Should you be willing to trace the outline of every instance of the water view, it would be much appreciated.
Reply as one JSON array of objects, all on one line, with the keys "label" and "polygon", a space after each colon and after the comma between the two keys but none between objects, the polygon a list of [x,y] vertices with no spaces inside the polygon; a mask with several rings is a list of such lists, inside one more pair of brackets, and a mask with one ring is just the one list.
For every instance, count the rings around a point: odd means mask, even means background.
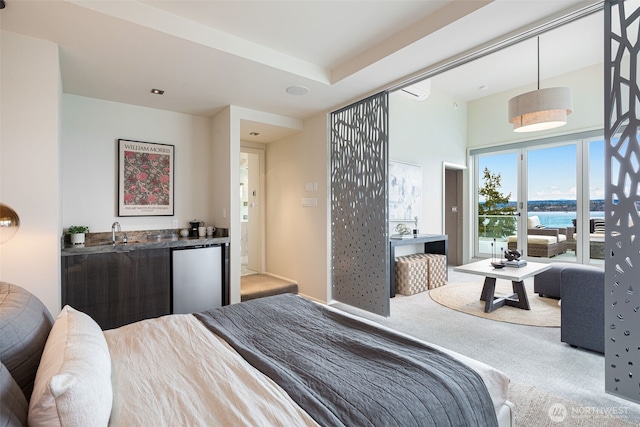
[{"label": "water view", "polygon": [[[573,220],[577,218],[576,212],[542,212],[539,211],[535,212],[528,212],[529,217],[536,215],[540,219],[540,223],[547,228],[565,228],[573,225]],[[592,211],[590,214],[590,218],[604,218],[604,212],[600,211]]]}]

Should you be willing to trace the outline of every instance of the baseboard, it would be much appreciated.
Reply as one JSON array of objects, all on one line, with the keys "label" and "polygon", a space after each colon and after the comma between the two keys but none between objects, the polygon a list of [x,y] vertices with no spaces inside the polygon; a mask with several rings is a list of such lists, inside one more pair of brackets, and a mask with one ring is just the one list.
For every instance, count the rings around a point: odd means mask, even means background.
[{"label": "baseboard", "polygon": [[299,292],[298,295],[306,299],[325,306],[327,305],[327,303],[314,297],[304,294]]},{"label": "baseboard", "polygon": [[295,284],[299,284],[298,283],[296,280],[270,273],[266,272],[265,273],[261,273],[263,274],[272,277],[282,280],[284,280]]}]

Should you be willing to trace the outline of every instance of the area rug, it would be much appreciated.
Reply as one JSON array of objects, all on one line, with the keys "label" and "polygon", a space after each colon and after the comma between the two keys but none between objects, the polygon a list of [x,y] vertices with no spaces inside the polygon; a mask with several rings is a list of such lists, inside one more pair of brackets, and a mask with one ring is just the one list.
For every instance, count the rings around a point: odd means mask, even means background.
[{"label": "area rug", "polygon": [[586,406],[554,395],[534,386],[518,383],[511,381],[508,398],[516,407],[515,426],[555,427],[561,426],[580,427],[626,427],[637,426],[636,423],[622,419],[628,407],[623,405],[618,407],[610,406]]},{"label": "area rug", "polygon": [[[560,307],[557,299],[543,298],[533,293],[533,284],[525,284],[531,309],[525,310],[508,306],[501,307],[490,313],[484,313],[484,302],[479,300],[483,286],[482,282],[477,283],[449,283],[443,286],[430,290],[429,295],[435,302],[452,309],[472,315],[498,321],[532,326],[553,327],[560,327]],[[497,280],[495,295],[504,295],[512,293],[512,282]]]}]

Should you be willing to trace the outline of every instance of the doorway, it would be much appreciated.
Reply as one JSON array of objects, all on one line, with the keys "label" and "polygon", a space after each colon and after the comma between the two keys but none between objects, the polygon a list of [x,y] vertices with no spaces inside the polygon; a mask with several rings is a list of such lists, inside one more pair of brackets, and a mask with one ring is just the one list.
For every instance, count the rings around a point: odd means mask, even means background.
[{"label": "doorway", "polygon": [[444,164],[444,186],[443,199],[444,197],[443,210],[444,231],[448,238],[448,265],[455,266],[463,264],[463,221],[464,217],[463,204],[463,174],[465,166],[452,165]]},{"label": "doorway", "polygon": [[260,274],[265,270],[264,263],[265,259],[264,254],[264,180],[263,176],[264,166],[264,150],[248,148],[241,148],[240,159],[240,222],[241,228],[240,245],[241,275]]}]

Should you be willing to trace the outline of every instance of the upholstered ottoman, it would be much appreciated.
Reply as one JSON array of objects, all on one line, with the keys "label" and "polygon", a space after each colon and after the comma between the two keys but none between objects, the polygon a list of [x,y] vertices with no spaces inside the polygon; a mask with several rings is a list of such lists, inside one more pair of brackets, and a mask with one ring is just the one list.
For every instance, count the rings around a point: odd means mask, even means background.
[{"label": "upholstered ottoman", "polygon": [[427,253],[422,255],[428,259],[428,271],[429,275],[428,280],[428,289],[431,289],[442,286],[446,284],[446,255],[434,254]]},{"label": "upholstered ottoman", "polygon": [[411,295],[441,286],[446,284],[446,256],[436,254],[418,253],[399,257],[396,257],[396,292],[403,295]]},{"label": "upholstered ottoman", "polygon": [[403,295],[411,295],[428,290],[429,274],[428,263],[428,259],[420,254],[413,254],[395,258],[396,266],[395,270],[396,288],[396,293]]},{"label": "upholstered ottoman", "polygon": [[550,269],[538,274],[534,276],[534,292],[542,296],[559,299],[561,298],[562,290],[561,272],[566,268],[575,266],[575,264],[569,263],[559,263],[552,263]]}]

